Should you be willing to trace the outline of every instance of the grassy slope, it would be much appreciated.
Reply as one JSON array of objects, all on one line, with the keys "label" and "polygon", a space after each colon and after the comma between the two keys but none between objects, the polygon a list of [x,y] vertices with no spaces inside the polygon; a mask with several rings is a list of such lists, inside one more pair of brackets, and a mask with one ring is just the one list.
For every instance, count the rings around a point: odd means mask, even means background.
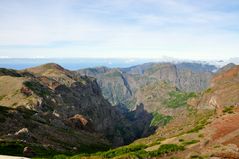
[{"label": "grassy slope", "polygon": [[[160,128],[155,134],[145,138],[140,139],[131,144],[127,146],[120,147],[116,149],[90,154],[82,154],[74,156],[70,156],[60,155],[55,156],[56,159],[60,158],[64,159],[93,158],[128,158],[132,159],[137,158],[146,158],[164,156],[170,156],[174,154],[173,152],[182,151],[187,150],[191,145],[195,145],[199,144],[204,135],[199,131],[204,128],[204,126],[208,124],[208,120],[214,113],[210,111],[198,111],[189,107],[185,107],[184,113],[171,119],[172,121]],[[161,114],[154,113],[159,122],[164,118]]]}]

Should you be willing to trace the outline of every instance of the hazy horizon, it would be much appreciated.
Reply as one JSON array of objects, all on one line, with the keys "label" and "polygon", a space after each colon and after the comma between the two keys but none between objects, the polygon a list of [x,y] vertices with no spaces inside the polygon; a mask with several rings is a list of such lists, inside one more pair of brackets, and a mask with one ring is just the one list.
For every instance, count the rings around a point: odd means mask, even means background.
[{"label": "hazy horizon", "polygon": [[64,67],[65,68],[72,70],[76,70],[86,68],[102,67],[117,68],[126,68],[130,67],[147,63],[163,63],[167,62],[172,63],[197,63],[204,64],[213,65],[217,67],[221,67],[229,63],[239,64],[239,58],[226,59],[222,60],[197,60],[183,59],[185,60],[179,59],[166,57],[164,58],[155,59],[139,58],[0,58],[0,68],[3,68],[18,69],[18,70],[27,68],[37,66],[48,63],[56,63]]}]

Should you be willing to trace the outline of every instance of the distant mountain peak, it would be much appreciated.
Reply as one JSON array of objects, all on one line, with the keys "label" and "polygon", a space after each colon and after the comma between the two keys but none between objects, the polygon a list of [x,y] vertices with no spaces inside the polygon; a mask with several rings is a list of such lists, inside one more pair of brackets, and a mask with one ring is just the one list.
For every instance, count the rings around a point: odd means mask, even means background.
[{"label": "distant mountain peak", "polygon": [[230,63],[226,65],[221,68],[217,71],[217,74],[225,72],[236,66],[236,64],[232,63]]},{"label": "distant mountain peak", "polygon": [[41,66],[33,67],[34,68],[38,68],[51,69],[55,69],[64,70],[64,68],[58,64],[54,63],[46,63],[48,64],[39,65]]},{"label": "distant mountain peak", "polygon": [[35,74],[37,74],[43,76],[58,76],[62,74],[69,74],[70,71],[65,69],[61,66],[55,63],[46,63],[48,64],[41,65],[39,66],[26,69],[26,70]]}]

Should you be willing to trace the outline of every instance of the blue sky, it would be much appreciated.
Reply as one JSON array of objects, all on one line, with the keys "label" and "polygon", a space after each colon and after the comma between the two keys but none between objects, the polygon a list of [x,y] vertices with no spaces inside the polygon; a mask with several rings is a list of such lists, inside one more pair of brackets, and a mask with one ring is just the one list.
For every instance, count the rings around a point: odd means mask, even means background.
[{"label": "blue sky", "polygon": [[0,0],[0,57],[66,57],[109,58],[160,58],[164,56],[185,59],[221,59],[234,57],[238,57],[239,53],[239,1],[237,0],[164,0]]}]

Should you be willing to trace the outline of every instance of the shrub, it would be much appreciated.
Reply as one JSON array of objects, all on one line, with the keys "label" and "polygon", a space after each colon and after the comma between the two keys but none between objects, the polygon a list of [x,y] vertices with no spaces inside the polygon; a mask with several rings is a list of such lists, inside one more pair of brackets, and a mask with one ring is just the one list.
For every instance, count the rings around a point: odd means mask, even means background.
[{"label": "shrub", "polygon": [[42,97],[44,97],[50,95],[51,93],[48,88],[45,87],[38,82],[36,81],[26,81],[25,80],[24,85],[38,95]]},{"label": "shrub", "polygon": [[209,89],[205,90],[205,93],[212,93],[213,92],[212,88],[207,88]]},{"label": "shrub", "polygon": [[2,95],[1,97],[0,95],[0,100],[2,100],[5,96],[6,98],[6,95]]},{"label": "shrub", "polygon": [[203,134],[199,134],[199,135],[197,136],[201,138],[205,136]]},{"label": "shrub", "polygon": [[196,127],[188,131],[187,133],[192,133],[197,132],[205,127],[206,124],[208,124],[207,120],[209,119],[207,118],[205,118],[201,120],[197,123]]},{"label": "shrub", "polygon": [[68,157],[64,155],[57,155],[52,158],[53,159],[67,159]]},{"label": "shrub", "polygon": [[199,142],[199,140],[192,140],[190,141],[186,141],[182,143],[184,146],[194,144]]},{"label": "shrub", "polygon": [[153,114],[152,112],[153,118],[151,122],[150,126],[156,126],[163,125],[163,126],[169,123],[172,119],[172,117],[171,116],[167,116],[160,114],[156,112],[154,112]]},{"label": "shrub", "polygon": [[150,152],[149,152],[151,157],[155,157],[160,156],[164,154],[167,154],[173,152],[182,151],[184,150],[184,146],[180,146],[175,144],[164,144],[166,145],[161,145],[158,150]]},{"label": "shrub", "polygon": [[152,151],[153,152],[148,152],[144,150],[147,146],[145,145],[139,144],[137,145],[130,145],[118,148],[104,152],[100,152],[90,155],[78,155],[70,157],[69,157],[62,155],[58,155],[53,158],[58,159],[69,159],[88,158],[96,159],[107,158],[122,159],[126,158],[131,159],[140,159],[156,157],[173,152],[181,151],[185,150],[183,146],[179,146],[175,144],[169,144],[161,145],[158,150]]},{"label": "shrub", "polygon": [[155,141],[148,145],[148,147],[150,147],[161,144],[161,140],[159,139]]},{"label": "shrub", "polygon": [[203,159],[203,157],[196,155],[194,155],[189,158],[193,159]]},{"label": "shrub", "polygon": [[7,142],[1,142],[0,145],[0,151],[2,155],[22,155],[24,147],[24,145],[19,142],[15,141],[11,141]]},{"label": "shrub", "polygon": [[121,77],[121,73],[117,71],[114,72],[110,73],[109,73],[104,76],[111,78],[117,77]]},{"label": "shrub", "polygon": [[174,108],[182,107],[187,105],[187,101],[189,98],[196,97],[196,94],[192,92],[191,93],[187,93],[176,91],[172,91],[174,92],[170,92],[169,95],[170,96],[168,100],[164,101],[164,103],[167,107]]},{"label": "shrub", "polygon": [[110,150],[102,154],[104,156],[102,157],[111,158],[118,156],[128,153],[137,151],[142,150],[148,146],[144,145],[138,144],[140,145],[132,145],[121,147],[116,149]]},{"label": "shrub", "polygon": [[231,114],[234,113],[233,110],[234,107],[232,106],[228,106],[230,107],[225,107],[223,111],[223,113],[227,113]]}]

